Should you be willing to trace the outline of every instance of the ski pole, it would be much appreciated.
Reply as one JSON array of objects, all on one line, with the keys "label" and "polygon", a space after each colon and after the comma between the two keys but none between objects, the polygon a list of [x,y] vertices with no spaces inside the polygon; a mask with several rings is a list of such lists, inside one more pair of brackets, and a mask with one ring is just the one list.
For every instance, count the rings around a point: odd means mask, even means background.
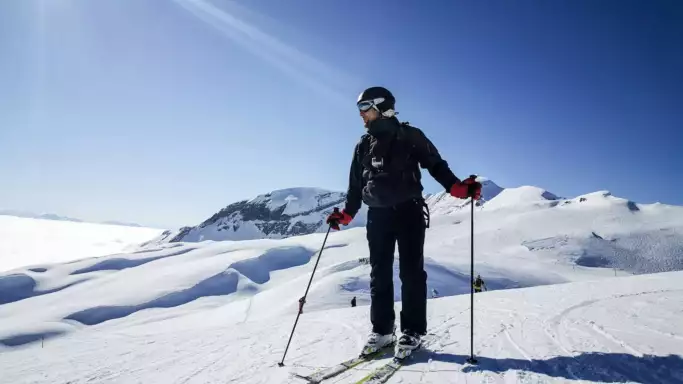
[{"label": "ski pole", "polygon": [[[306,297],[310,287],[323,250],[329,234],[332,227],[332,223],[330,223],[317,259],[307,287],[303,297],[299,301],[299,310],[296,317],[287,345],[282,358],[281,362],[278,363],[278,366],[283,367],[284,365],[284,360],[291,342],[292,338],[298,322],[300,316],[303,311],[303,305],[304,307]],[[339,208],[334,208],[334,211],[337,212]]]},{"label": "ski pole", "polygon": [[[466,361],[471,364],[475,364],[478,362],[474,357],[473,347],[474,341],[474,287],[474,221],[474,209],[475,205],[474,201],[474,197],[472,195],[471,200],[471,355]],[[470,176],[476,178],[475,174]]]}]

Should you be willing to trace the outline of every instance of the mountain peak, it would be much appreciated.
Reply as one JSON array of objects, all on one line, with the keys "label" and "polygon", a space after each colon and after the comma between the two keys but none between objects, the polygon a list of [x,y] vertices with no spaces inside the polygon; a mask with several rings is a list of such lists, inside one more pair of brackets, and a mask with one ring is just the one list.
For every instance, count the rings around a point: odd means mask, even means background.
[{"label": "mountain peak", "polygon": [[[307,187],[281,189],[258,195],[253,198],[240,201],[230,204],[197,226],[191,227],[185,227],[175,232],[167,232],[151,242],[195,242],[209,240],[219,241],[224,240],[246,240],[268,238],[281,238],[324,231],[326,227],[325,219],[332,212],[333,208],[341,206],[345,203],[346,193],[332,191],[321,188]],[[364,213],[360,212],[353,226],[365,225]]]},{"label": "mountain peak", "polygon": [[259,195],[252,199],[247,201],[248,204],[263,204],[272,211],[282,210],[280,214],[291,216],[311,211],[321,206],[339,202],[340,198],[346,196],[338,192],[336,192],[320,188],[310,187],[298,187],[277,190],[264,194]]}]

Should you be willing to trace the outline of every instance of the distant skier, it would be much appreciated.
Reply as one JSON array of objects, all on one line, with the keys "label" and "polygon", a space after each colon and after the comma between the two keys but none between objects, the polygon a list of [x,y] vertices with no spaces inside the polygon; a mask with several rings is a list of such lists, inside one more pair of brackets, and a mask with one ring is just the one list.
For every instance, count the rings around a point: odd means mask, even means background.
[{"label": "distant skier", "polygon": [[478,274],[473,284],[474,286],[474,291],[478,293],[481,292],[482,292],[482,287],[486,292],[487,290],[487,288],[485,283],[479,274]]},{"label": "distant skier", "polygon": [[351,301],[351,307],[356,307],[356,296],[354,296]]},{"label": "distant skier", "polygon": [[367,237],[369,246],[371,271],[370,277],[371,301],[370,316],[372,324],[372,331],[362,353],[371,353],[396,342],[395,329],[393,267],[395,246],[398,241],[402,309],[400,316],[400,328],[403,334],[397,342],[396,357],[404,357],[420,345],[422,335],[426,335],[427,323],[426,315],[427,289],[423,250],[428,217],[424,210],[426,205],[423,197],[420,167],[427,169],[431,176],[453,196],[462,199],[471,198],[479,200],[482,186],[472,177],[462,181],[453,174],[446,161],[442,159],[437,149],[421,130],[399,121],[395,116],[395,97],[384,87],[371,87],[362,92],[356,103],[367,131],[355,146],[349,174],[349,180],[345,208],[340,212],[333,212],[326,220],[337,231],[340,224],[349,225],[363,203],[369,207],[367,215]]},{"label": "distant skier", "polygon": [[432,296],[433,298],[437,298],[439,295],[438,291],[434,288],[432,290]]},{"label": "distant skier", "polygon": [[303,312],[303,307],[305,303],[305,298],[303,297],[302,296],[299,300],[299,313],[302,314]]}]

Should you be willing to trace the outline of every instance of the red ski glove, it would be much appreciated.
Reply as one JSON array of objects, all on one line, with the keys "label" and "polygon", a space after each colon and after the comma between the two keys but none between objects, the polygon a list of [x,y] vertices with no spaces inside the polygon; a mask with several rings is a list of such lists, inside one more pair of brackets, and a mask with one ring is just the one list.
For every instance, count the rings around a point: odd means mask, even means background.
[{"label": "red ski glove", "polygon": [[343,210],[340,212],[336,207],[334,212],[330,214],[327,218],[326,223],[330,225],[334,230],[340,230],[339,224],[345,225],[349,225],[353,218],[353,217],[348,214]]},{"label": "red ski glove", "polygon": [[455,183],[450,190],[450,194],[454,197],[464,199],[471,197],[475,200],[479,200],[481,196],[481,191],[482,187],[481,183],[477,182],[474,176],[470,176],[470,177],[466,179],[459,183]]}]

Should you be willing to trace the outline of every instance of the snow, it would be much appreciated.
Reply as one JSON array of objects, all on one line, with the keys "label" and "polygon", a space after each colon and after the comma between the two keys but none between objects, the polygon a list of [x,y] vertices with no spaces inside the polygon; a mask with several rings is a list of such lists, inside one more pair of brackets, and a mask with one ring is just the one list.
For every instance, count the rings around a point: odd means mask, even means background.
[{"label": "snow", "polygon": [[493,198],[486,203],[487,209],[499,209],[504,208],[525,209],[527,205],[546,205],[546,201],[553,201],[559,199],[555,195],[540,188],[532,186],[521,186],[523,187],[511,188],[506,188]]},{"label": "snow", "polygon": [[[369,266],[360,260],[369,257],[364,227],[329,233],[284,367],[278,367],[296,315],[299,300],[306,288],[326,235],[321,233],[277,239],[154,244],[108,255],[72,261],[19,267],[0,275],[0,382],[15,383],[99,382],[220,383],[300,383],[291,373],[307,374],[357,354],[369,330]],[[463,364],[469,353],[470,203],[434,195],[431,225],[427,232],[425,249],[428,290],[437,289],[440,297],[428,300],[428,325],[438,342],[418,354],[389,383],[414,383],[499,382],[503,383],[620,382],[683,383],[683,331],[678,320],[683,312],[683,207],[654,204],[638,204],[601,192],[570,199],[548,200],[542,188],[525,187],[502,190],[483,205],[475,207],[475,269],[486,281],[489,291],[475,296],[474,351],[480,364],[467,367]],[[44,258],[46,248],[34,250],[24,237],[8,235],[1,243]],[[354,383],[380,361],[359,366],[329,381]],[[401,307],[397,261],[394,272],[397,314]],[[32,233],[41,233],[44,223],[32,220]],[[351,308],[349,302],[356,295],[359,307]],[[296,201],[284,193],[278,198]]]},{"label": "snow", "polygon": [[303,212],[307,212],[315,209],[320,205],[340,199],[340,193],[332,192],[318,188],[290,188],[274,191],[268,195],[262,195],[255,198],[250,201],[256,203],[268,200],[268,208],[274,210],[286,205],[283,214],[293,216]]},{"label": "snow", "polygon": [[129,247],[150,239],[160,234],[163,230],[150,228],[139,228],[99,224],[65,221],[47,220],[0,215],[0,272],[27,265],[63,262],[121,252]]},{"label": "snow", "polygon": [[[243,221],[240,214],[238,213],[229,219],[223,218],[213,225],[209,225],[204,227],[195,227],[190,230],[182,240],[186,242],[201,242],[209,240],[213,241],[232,240],[232,241],[247,240],[264,237],[263,232],[255,225],[262,221]],[[227,227],[231,230],[224,230],[223,227]]]},{"label": "snow", "polygon": [[[437,383],[484,382],[560,383],[575,380],[586,382],[643,382],[672,383],[683,382],[683,334],[672,320],[680,316],[683,309],[683,272],[660,274],[484,293],[476,295],[475,350],[479,365],[463,368],[464,361],[469,355],[469,297],[463,295],[429,300],[428,312],[430,331],[440,337],[428,352],[416,354],[410,365],[397,373],[391,382],[430,382]],[[323,311],[307,311],[302,315],[283,368],[275,366],[282,356],[295,313],[294,307],[285,315],[262,319],[250,319],[248,299],[230,308],[176,311],[175,318],[149,314],[124,322],[104,323],[67,336],[59,337],[28,347],[19,347],[3,352],[3,378],[12,383],[43,382],[72,382],[247,383],[298,383],[289,373],[305,374],[355,355],[362,345],[368,326],[368,307],[342,308]],[[330,382],[351,382],[362,377],[380,361],[359,367],[337,377]]]}]

